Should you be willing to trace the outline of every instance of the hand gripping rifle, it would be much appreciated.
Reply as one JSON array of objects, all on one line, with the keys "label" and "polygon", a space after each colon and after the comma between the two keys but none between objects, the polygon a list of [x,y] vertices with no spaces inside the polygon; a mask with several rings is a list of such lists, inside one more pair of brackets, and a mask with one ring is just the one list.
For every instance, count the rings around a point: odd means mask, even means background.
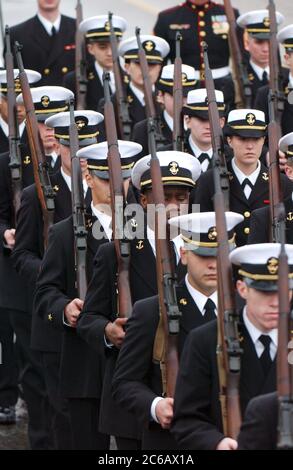
[{"label": "hand gripping rifle", "polygon": [[79,158],[76,155],[79,148],[78,133],[74,117],[74,101],[72,98],[69,103],[70,119],[70,125],[69,129],[71,162],[71,177],[72,187],[71,191],[72,203],[73,227],[74,232],[75,256],[75,264],[76,276],[78,295],[80,299],[84,300],[85,298],[87,288],[86,269],[87,236],[85,216],[85,211],[84,194],[82,182],[82,176]]},{"label": "hand gripping rifle", "polygon": [[176,56],[174,64],[174,73],[173,96],[173,120],[174,124],[173,129],[173,149],[179,151],[184,151],[183,123],[182,120],[183,93],[182,90],[182,61],[180,51],[180,44],[182,39],[182,35],[178,32],[176,34]]},{"label": "hand gripping rifle", "polygon": [[232,268],[229,259],[229,244],[227,232],[225,213],[227,206],[229,183],[225,162],[225,157],[223,149],[222,134],[219,123],[219,115],[216,100],[213,81],[207,55],[207,46],[204,44],[204,58],[209,111],[209,118],[211,125],[213,145],[214,177],[215,192],[214,197],[214,207],[216,215],[216,222],[218,246],[217,262],[219,303],[218,314],[218,342],[217,351],[220,391],[220,398],[224,432],[226,436],[236,439],[240,428],[241,420],[239,393],[240,367],[240,359],[242,351],[240,347],[238,327],[239,318],[236,310],[232,277]]},{"label": "hand gripping rifle", "polygon": [[85,43],[83,35],[79,30],[79,26],[83,18],[82,7],[81,1],[77,0],[76,11],[76,31],[75,40],[76,44],[75,51],[75,73],[76,85],[77,107],[78,110],[85,109],[86,105],[87,79],[87,65]]},{"label": "hand gripping rifle", "polygon": [[124,192],[121,165],[121,160],[117,137],[114,109],[110,94],[110,75],[107,71],[103,76],[105,105],[104,108],[104,115],[107,141],[108,143],[108,161],[110,180],[112,215],[112,223],[116,255],[118,263],[118,282],[119,304],[119,316],[128,318],[131,314],[132,306],[129,277],[130,257],[130,241],[125,237],[124,228],[126,224],[125,213],[126,200]]},{"label": "hand gripping rifle", "polygon": [[16,218],[16,214],[20,206],[20,202],[22,187],[22,168],[21,161],[20,140],[18,123],[17,118],[17,113],[16,98],[14,76],[14,66],[13,55],[11,51],[10,34],[9,26],[6,26],[5,31],[5,42],[6,46],[5,59],[7,78],[7,91],[8,111],[9,141],[9,155],[10,161],[9,165],[11,174],[13,198],[14,215],[14,219]]},{"label": "hand gripping rifle", "polygon": [[108,14],[108,19],[110,27],[110,43],[112,52],[113,64],[113,71],[115,80],[116,92],[116,108],[118,120],[119,135],[122,140],[130,140],[131,132],[131,120],[129,114],[129,107],[124,87],[122,83],[117,41],[113,25],[112,18],[113,15],[110,11]]},{"label": "hand gripping rifle", "polygon": [[55,204],[54,203],[54,199],[55,195],[50,180],[42,141],[40,137],[35,111],[30,88],[26,73],[24,69],[21,53],[21,47],[17,41],[15,44],[15,53],[19,70],[19,77],[21,85],[23,98],[26,114],[26,122],[33,165],[35,184],[42,211],[44,227],[44,244],[47,246],[49,228],[53,225]]},{"label": "hand gripping rifle", "polygon": [[153,351],[153,356],[154,362],[159,362],[161,367],[163,391],[164,396],[169,397],[174,397],[176,381],[179,367],[178,345],[179,321],[181,314],[177,303],[176,288],[176,277],[173,264],[170,240],[166,237],[162,238],[159,234],[159,220],[160,210],[165,208],[164,203],[165,199],[161,172],[160,163],[156,153],[155,140],[155,125],[154,121],[151,117],[149,121],[150,151],[151,155],[150,168],[152,183],[152,191],[155,208],[155,225],[156,247],[157,280],[160,312],[160,319],[156,334]]}]

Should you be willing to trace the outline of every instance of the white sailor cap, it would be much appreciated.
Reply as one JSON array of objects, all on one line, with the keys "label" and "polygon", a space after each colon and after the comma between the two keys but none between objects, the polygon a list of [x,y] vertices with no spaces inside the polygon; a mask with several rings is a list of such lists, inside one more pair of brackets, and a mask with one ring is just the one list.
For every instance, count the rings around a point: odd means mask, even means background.
[{"label": "white sailor cap", "polygon": [[[34,103],[36,118],[37,116],[38,121],[45,121],[48,117],[53,115],[68,110],[68,100],[75,97],[72,91],[66,88],[58,86],[42,86],[31,89],[32,99]],[[23,97],[21,93],[17,98],[17,103],[23,103]]]},{"label": "white sailor cap", "polygon": [[293,158],[293,132],[292,132],[283,136],[279,141],[279,149],[286,154],[287,158],[292,160]]},{"label": "white sailor cap", "polygon": [[231,111],[228,115],[227,124],[225,127],[225,134],[229,136],[233,136],[234,135],[242,137],[253,137],[258,138],[266,135],[266,131],[267,127],[264,112],[256,109],[236,109]]},{"label": "white sailor cap", "polygon": [[[198,88],[200,89],[195,89],[188,92],[186,105],[183,106],[183,114],[193,117],[192,116],[198,117],[202,119],[208,119],[208,103],[207,92],[206,88]],[[215,90],[216,100],[219,113],[220,117],[224,116],[225,108],[224,97],[223,92],[219,90]]]},{"label": "white sailor cap", "polygon": [[[87,168],[95,173],[95,175],[103,179],[109,179],[108,150],[108,143],[106,141],[100,143],[88,146],[81,149],[77,152],[77,156],[87,160]],[[137,160],[138,156],[142,150],[142,146],[135,142],[118,140],[118,147],[121,159],[122,178],[130,178],[132,168]]]},{"label": "white sailor cap", "polygon": [[[79,27],[79,31],[84,34],[87,42],[109,41],[110,32],[110,28],[109,19],[108,15],[100,15],[85,19],[80,23]],[[112,22],[115,34],[117,38],[121,38],[123,34],[127,27],[127,23],[125,19],[119,16],[113,15],[112,18]]]},{"label": "white sailor cap", "polygon": [[[276,291],[278,288],[277,283],[278,279],[279,257],[281,247],[280,243],[261,243],[259,244],[246,245],[235,249],[229,256],[232,263],[241,267],[238,272],[241,277],[243,277],[247,285],[256,289],[266,291]],[[289,273],[289,284],[291,290],[293,287],[293,247],[290,243],[285,245],[285,250],[288,257]]]},{"label": "white sailor cap", "polygon": [[[203,256],[216,256],[217,254],[218,245],[216,223],[216,216],[215,212],[197,212],[174,217],[170,218],[169,223],[170,225],[178,230],[184,242],[184,247],[189,250],[196,251],[196,254]],[[229,244],[231,251],[235,246],[235,238],[234,227],[245,219],[241,214],[227,211],[225,214]]]},{"label": "white sailor cap", "polygon": [[[239,27],[245,28],[248,33],[252,36],[261,39],[269,39],[270,31],[270,27],[269,10],[253,10],[255,11],[250,11],[241,15],[237,19],[237,23]],[[281,24],[284,20],[284,16],[280,13],[276,11],[276,19],[277,25]]]},{"label": "white sailor cap", "polygon": [[[74,113],[74,117],[78,132],[79,146],[86,146],[97,142],[97,137],[99,133],[98,126],[104,119],[103,115],[93,110],[76,110]],[[62,112],[52,116],[45,121],[45,125],[54,129],[55,138],[59,140],[61,144],[68,146],[70,145],[69,139],[70,123],[70,112]]]},{"label": "white sailor cap", "polygon": [[[143,49],[145,50],[147,61],[150,63],[162,63],[164,58],[167,56],[170,50],[169,44],[162,38],[157,36],[151,35],[141,35],[140,37]],[[120,56],[123,56],[125,61],[131,61],[129,60],[137,61],[139,60],[138,53],[138,47],[136,35],[125,40],[120,43],[118,51]]]},{"label": "white sailor cap", "polygon": [[[25,70],[29,84],[32,84],[38,82],[41,78],[41,74],[36,71],[28,69],[25,69]],[[6,70],[0,70],[0,93],[4,95],[8,94],[7,93],[7,74]],[[16,95],[22,92],[19,76],[19,69],[14,69],[13,71],[14,75],[15,91]]]},{"label": "white sailor cap", "polygon": [[[160,151],[156,153],[159,160],[162,174],[162,182],[164,186],[184,186],[192,188],[195,184],[195,182],[199,177],[201,173],[201,166],[197,159],[192,155],[182,152],[169,150],[171,151]],[[147,155],[139,160],[138,161],[133,168],[131,177],[133,185],[137,188],[142,190],[150,189],[152,186],[152,182],[150,168],[151,155]]]},{"label": "white sailor cap", "polygon": [[[157,88],[162,91],[168,93],[173,94],[174,78],[174,64],[170,64],[163,67],[162,69],[160,78],[157,83]],[[196,78],[196,72],[194,68],[186,64],[182,64],[182,87],[183,95],[186,96],[188,92],[194,88],[198,82],[198,78]]]},{"label": "white sailor cap", "polygon": [[277,39],[279,43],[281,43],[284,47],[286,52],[292,52],[293,50],[293,24],[291,24],[281,29],[277,35]]}]

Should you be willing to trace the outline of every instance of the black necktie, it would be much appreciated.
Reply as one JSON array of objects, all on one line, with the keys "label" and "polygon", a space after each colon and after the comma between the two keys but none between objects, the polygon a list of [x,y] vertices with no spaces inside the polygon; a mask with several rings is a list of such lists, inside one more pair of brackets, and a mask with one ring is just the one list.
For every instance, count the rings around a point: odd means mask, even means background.
[{"label": "black necktie", "polygon": [[263,345],[264,346],[264,350],[259,359],[260,361],[265,375],[267,375],[270,369],[272,362],[272,360],[270,354],[270,349],[271,337],[267,335],[261,335],[258,339]]},{"label": "black necktie", "polygon": [[209,160],[209,155],[206,153],[202,153],[198,156],[198,160],[201,165],[204,161],[208,160],[209,162],[210,158]]},{"label": "black necktie", "polygon": [[262,84],[264,85],[268,84],[268,75],[266,71],[264,69],[262,77]]},{"label": "black necktie", "polygon": [[56,36],[57,32],[55,27],[53,26],[52,25],[51,32],[51,36],[52,38]]},{"label": "black necktie", "polygon": [[241,186],[244,192],[247,185],[248,186],[251,188],[252,191],[254,186],[248,178],[245,178],[241,184]]},{"label": "black necktie", "polygon": [[46,162],[50,171],[51,168],[53,168],[53,164],[52,166],[53,160],[52,155],[46,155]]},{"label": "black necktie", "polygon": [[204,310],[205,311],[204,315],[204,319],[206,322],[212,320],[216,319],[215,309],[216,309],[215,303],[210,299],[208,299],[205,305]]}]

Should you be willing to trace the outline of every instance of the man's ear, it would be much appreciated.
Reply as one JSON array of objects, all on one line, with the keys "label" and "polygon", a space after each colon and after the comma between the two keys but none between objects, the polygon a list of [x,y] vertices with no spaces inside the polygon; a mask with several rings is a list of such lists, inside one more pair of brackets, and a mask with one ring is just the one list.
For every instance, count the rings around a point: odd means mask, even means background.
[{"label": "man's ear", "polygon": [[180,256],[181,262],[183,265],[187,265],[188,255],[188,250],[184,249],[186,248],[180,247]]},{"label": "man's ear", "polygon": [[248,288],[246,284],[243,280],[237,280],[236,285],[237,290],[241,298],[242,297],[245,301],[247,298],[248,292]]},{"label": "man's ear", "polygon": [[142,193],[140,193],[140,203],[144,210],[145,209],[147,208],[147,198],[146,194]]},{"label": "man's ear", "polygon": [[91,175],[89,171],[88,170],[85,174],[85,179],[88,187],[92,189],[93,187],[93,177]]}]

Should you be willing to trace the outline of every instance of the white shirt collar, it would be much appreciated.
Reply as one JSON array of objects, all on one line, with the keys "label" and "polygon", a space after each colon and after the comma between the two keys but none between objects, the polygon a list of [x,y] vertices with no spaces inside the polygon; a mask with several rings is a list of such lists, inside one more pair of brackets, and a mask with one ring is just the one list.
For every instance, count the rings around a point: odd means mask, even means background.
[{"label": "white shirt collar", "polygon": [[52,167],[54,167],[59,155],[54,151],[49,155],[52,157]]},{"label": "white shirt collar", "polygon": [[245,178],[248,178],[253,185],[255,184],[260,172],[261,167],[259,159],[257,163],[257,168],[249,175],[244,174],[238,167],[236,163],[235,157],[233,157],[232,162],[232,167],[235,174],[240,184],[241,185]]},{"label": "white shirt collar", "polygon": [[266,71],[269,79],[269,73],[270,71],[269,66],[263,68],[259,66],[250,60],[250,64],[260,81],[264,80],[263,79],[263,72]]},{"label": "white shirt collar", "polygon": [[243,310],[243,320],[246,328],[258,353],[259,358],[261,354],[264,348],[264,347],[260,341],[259,342],[259,337],[264,334],[270,336],[272,342],[272,346],[274,350],[274,352],[273,357],[275,354],[277,349],[278,343],[278,330],[277,328],[273,329],[266,333],[264,333],[255,326],[249,319],[247,315],[247,307],[245,306]]},{"label": "white shirt collar", "polygon": [[198,157],[203,153],[209,154],[208,155],[211,160],[213,154],[213,150],[212,147],[209,149],[205,151],[201,150],[197,145],[192,138],[191,133],[189,136],[188,142],[189,140],[189,144],[195,156]]},{"label": "white shirt collar", "polygon": [[[3,119],[1,115],[0,116],[0,125],[3,131],[7,138],[9,135],[9,128],[8,123],[6,123]],[[24,121],[19,124],[19,136],[21,137],[24,131],[25,127],[25,123]]]},{"label": "white shirt collar", "polygon": [[[103,85],[103,74],[104,70],[100,64],[96,61],[95,60],[94,66],[99,78],[102,85]],[[108,71],[110,75],[110,86],[112,93],[114,93],[116,89],[115,84],[115,79],[113,71]]]},{"label": "white shirt collar", "polygon": [[[211,299],[214,303],[217,310],[218,296],[217,291],[215,291],[212,295],[208,297],[203,294],[193,287],[190,283],[188,279],[188,272],[185,277],[185,282],[187,289],[198,308],[202,315],[204,315],[205,311],[204,307],[208,299]],[[214,312],[217,314],[217,311]]]},{"label": "white shirt collar", "polygon": [[143,107],[145,106],[144,93],[140,90],[132,83],[130,82],[129,86],[132,91],[136,97],[140,102]]},{"label": "white shirt collar", "polygon": [[102,226],[106,234],[108,239],[111,240],[112,238],[112,217],[104,212],[102,212],[95,207],[92,200],[91,205],[91,209],[93,213],[97,218]]},{"label": "white shirt collar", "polygon": [[168,114],[166,110],[163,111],[163,116],[170,130],[173,131],[173,122],[174,122],[172,117]]},{"label": "white shirt collar", "polygon": [[37,15],[39,20],[42,24],[49,36],[51,36],[52,28],[54,26],[56,30],[56,32],[59,32],[61,20],[61,15],[60,13],[58,17],[53,23],[44,17],[38,12]]},{"label": "white shirt collar", "polygon": [[291,73],[289,73],[289,78],[288,76],[289,80],[289,83],[288,84],[289,88],[293,88],[293,77]]},{"label": "white shirt collar", "polygon": [[[71,193],[71,176],[67,175],[64,171],[62,167],[60,168],[62,176],[66,183]],[[83,179],[82,182],[83,184],[84,196],[86,195],[88,188],[87,184],[85,179]]]},{"label": "white shirt collar", "polygon": [[[180,248],[184,246],[183,238],[179,235],[172,239],[173,244],[174,242],[174,247],[176,255],[176,264],[178,264],[180,259]],[[153,253],[156,258],[156,252],[155,233],[147,224],[147,238],[149,242],[153,252]]]}]

